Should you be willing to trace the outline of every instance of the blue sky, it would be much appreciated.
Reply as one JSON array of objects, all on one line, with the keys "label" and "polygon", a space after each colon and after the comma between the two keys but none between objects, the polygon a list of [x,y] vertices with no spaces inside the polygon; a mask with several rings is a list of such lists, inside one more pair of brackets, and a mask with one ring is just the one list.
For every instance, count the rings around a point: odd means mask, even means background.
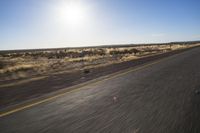
[{"label": "blue sky", "polygon": [[0,50],[13,49],[49,48],[56,47],[70,47],[85,46],[100,45],[140,43],[145,43],[179,41],[200,40],[200,0],[0,0]]}]

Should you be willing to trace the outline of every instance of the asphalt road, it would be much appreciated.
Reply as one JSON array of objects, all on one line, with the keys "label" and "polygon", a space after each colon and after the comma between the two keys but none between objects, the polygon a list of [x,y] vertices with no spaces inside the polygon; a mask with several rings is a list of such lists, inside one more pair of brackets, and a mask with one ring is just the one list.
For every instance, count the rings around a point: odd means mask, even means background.
[{"label": "asphalt road", "polygon": [[0,132],[3,133],[200,133],[200,94],[198,94],[198,90],[200,90],[200,48],[196,48],[172,56],[162,61],[155,64],[136,71],[133,71],[117,77],[94,84],[88,85],[81,89],[64,95],[60,97],[41,104],[0,118]]},{"label": "asphalt road", "polygon": [[[24,79],[1,81],[0,82],[0,109],[5,108],[22,103],[22,102],[37,98],[50,93],[55,92],[64,88],[68,88],[75,85],[82,83],[110,74],[124,70],[131,67],[135,67],[150,62],[170,56],[194,48],[187,48],[189,49],[184,49],[176,50],[160,54],[153,55],[144,57],[138,59],[110,65],[102,67],[93,68],[89,69],[90,71],[89,73],[85,73],[81,70],[75,71],[69,72],[71,73],[65,72],[59,72],[59,74],[47,73],[49,74],[44,74]],[[29,80],[32,78],[36,78],[38,80]],[[28,82],[23,82],[24,80],[27,81],[28,79]],[[1,75],[0,78],[1,80]]]}]

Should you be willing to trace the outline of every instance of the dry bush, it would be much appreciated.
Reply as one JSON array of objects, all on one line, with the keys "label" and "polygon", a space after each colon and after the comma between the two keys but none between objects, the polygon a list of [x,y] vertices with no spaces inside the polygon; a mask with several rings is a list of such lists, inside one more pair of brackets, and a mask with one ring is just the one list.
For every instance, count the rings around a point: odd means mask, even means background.
[{"label": "dry bush", "polygon": [[165,45],[149,45],[145,46],[145,45],[140,46],[126,47],[92,48],[81,48],[53,50],[45,51],[40,51],[24,52],[0,54],[0,73],[1,73],[0,77],[5,79],[9,76],[15,79],[22,77],[30,77],[34,75],[43,74],[48,74],[60,71],[68,71],[73,72],[71,71],[77,70],[96,67],[103,66],[115,63],[120,63],[120,62],[133,60],[141,57],[159,53],[168,52],[166,51],[174,50],[196,45],[198,44],[191,45],[181,44],[183,45],[177,44],[169,44]]}]

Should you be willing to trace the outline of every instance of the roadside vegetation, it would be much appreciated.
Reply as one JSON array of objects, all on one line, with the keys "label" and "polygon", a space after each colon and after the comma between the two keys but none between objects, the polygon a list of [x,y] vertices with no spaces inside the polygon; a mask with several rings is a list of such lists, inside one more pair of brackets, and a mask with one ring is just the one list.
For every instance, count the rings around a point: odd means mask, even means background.
[{"label": "roadside vegetation", "polygon": [[90,68],[106,66],[114,63],[118,63],[132,60],[144,57],[167,52],[174,50],[186,48],[195,46],[200,44],[198,43],[189,43],[175,44],[170,43],[168,44],[141,45],[115,46],[110,46],[90,48],[66,48],[58,49],[36,50],[32,50],[12,51],[6,52],[4,51],[0,52],[0,81],[4,81],[8,80],[24,78],[30,77],[38,75],[46,75],[65,72],[71,72],[79,70],[83,70],[85,73],[89,73]]}]

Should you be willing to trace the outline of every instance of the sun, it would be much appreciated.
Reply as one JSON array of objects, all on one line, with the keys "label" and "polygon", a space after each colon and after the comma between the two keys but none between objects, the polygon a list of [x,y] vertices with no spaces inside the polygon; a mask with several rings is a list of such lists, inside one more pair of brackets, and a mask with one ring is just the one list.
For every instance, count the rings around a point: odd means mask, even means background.
[{"label": "sun", "polygon": [[86,20],[87,13],[86,12],[86,8],[82,5],[84,4],[72,2],[70,3],[68,3],[64,5],[60,8],[59,15],[59,19],[60,17],[61,21],[71,26],[75,26],[83,24]]}]

